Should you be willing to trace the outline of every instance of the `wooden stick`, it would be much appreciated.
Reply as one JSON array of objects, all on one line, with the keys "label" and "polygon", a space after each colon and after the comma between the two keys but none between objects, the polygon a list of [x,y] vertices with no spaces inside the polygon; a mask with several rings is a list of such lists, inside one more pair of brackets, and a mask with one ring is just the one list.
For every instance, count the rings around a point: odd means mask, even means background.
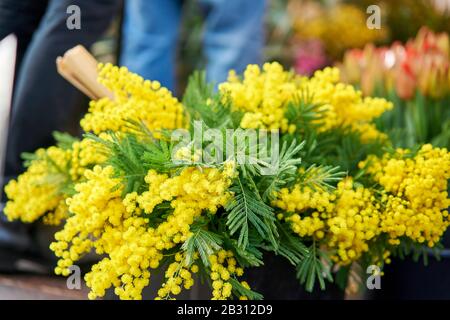
[{"label": "wooden stick", "polygon": [[66,66],[62,57],[58,57],[56,62],[57,66],[58,73],[79,90],[83,92],[86,95],[93,100],[97,100],[100,98],[99,97],[95,95],[95,93],[90,90],[82,84],[82,82],[75,78],[77,77],[71,73],[67,66]]},{"label": "wooden stick", "polygon": [[97,68],[98,62],[83,46],[79,45],[65,52],[64,57],[58,57],[56,62],[59,73],[77,88],[92,99],[97,100],[104,97],[107,97],[113,100],[115,95],[107,88],[97,81],[98,75]]}]

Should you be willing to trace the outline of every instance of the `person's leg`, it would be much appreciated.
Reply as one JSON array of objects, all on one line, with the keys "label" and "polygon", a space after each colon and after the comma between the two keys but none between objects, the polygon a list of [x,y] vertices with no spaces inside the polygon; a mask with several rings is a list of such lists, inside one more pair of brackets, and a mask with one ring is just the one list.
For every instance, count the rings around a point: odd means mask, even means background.
[{"label": "person's leg", "polygon": [[122,42],[121,65],[128,67],[130,71],[138,73],[143,77],[147,79],[159,81],[164,86],[173,91],[175,88],[175,67],[176,51],[182,7],[182,0],[127,0],[125,5]]},{"label": "person's leg", "polygon": [[[51,0],[46,12],[37,31],[36,31],[24,57],[17,79],[14,97],[8,141],[5,170],[6,177],[5,182],[9,179],[17,176],[22,170],[20,155],[23,152],[30,152],[53,143],[52,132],[56,130],[62,130],[71,122],[76,121],[77,117],[78,104],[81,94],[68,83],[57,73],[55,63],[56,57],[63,54],[66,50],[78,44],[82,44],[88,47],[102,35],[107,28],[120,4],[120,0]],[[16,260],[25,258],[18,252],[30,250],[32,242],[24,225],[19,223],[8,223],[2,212],[2,206],[0,202],[0,255],[10,258],[1,260],[0,270],[7,271],[16,271]],[[81,10],[81,30],[68,30],[66,26],[67,7],[72,4],[78,5]],[[6,17],[12,20],[11,11],[6,11],[6,0],[0,0],[3,6],[3,14],[0,18],[0,25],[4,33],[9,33],[6,21],[1,18]],[[29,1],[13,1],[17,4]],[[26,26],[18,25],[19,31]],[[41,0],[31,0],[37,3]],[[20,14],[16,17],[20,20]]]},{"label": "person's leg", "polygon": [[[16,74],[19,69],[22,59],[34,33],[39,24],[48,4],[48,0],[25,0],[21,1],[11,0],[0,0],[0,40],[12,33],[16,35],[18,43],[16,62]],[[15,266],[14,261],[18,259],[18,253],[29,247],[31,242],[27,231],[27,227],[20,223],[10,223],[6,221],[6,217],[2,213],[4,205],[0,202],[0,270],[5,271],[14,271]],[[0,183],[0,201],[5,201],[5,197],[2,186]]]},{"label": "person's leg", "polygon": [[262,61],[262,54],[264,42],[264,18],[266,6],[266,0],[201,0],[201,2],[206,8],[206,24],[204,40],[204,49],[207,62],[207,77],[209,81],[220,82],[225,81],[229,70],[232,69],[239,73],[243,71],[248,64],[260,64]]},{"label": "person's leg", "polygon": [[31,40],[33,34],[38,27],[47,7],[48,0],[23,0],[19,1],[15,0],[0,0],[0,40],[12,33],[14,33],[18,40],[18,45],[16,63],[16,70],[18,70],[26,50]]},{"label": "person's leg", "polygon": [[[22,152],[31,152],[40,147],[44,147],[53,143],[52,132],[56,130],[63,130],[78,117],[74,113],[80,98],[80,93],[57,73],[55,62],[56,58],[75,45],[80,44],[89,47],[103,34],[110,24],[120,4],[120,0],[51,0],[49,6],[38,30],[35,34],[24,58],[17,80],[9,133],[5,170],[7,178],[17,176],[22,170],[20,156]],[[81,30],[68,30],[65,20],[70,16],[66,13],[68,5],[78,5],[81,10]]]}]

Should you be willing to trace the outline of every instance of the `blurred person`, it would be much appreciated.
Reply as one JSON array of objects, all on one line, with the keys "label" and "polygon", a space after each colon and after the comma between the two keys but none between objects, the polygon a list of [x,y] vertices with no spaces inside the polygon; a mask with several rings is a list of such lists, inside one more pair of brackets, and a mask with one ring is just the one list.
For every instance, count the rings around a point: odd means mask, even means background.
[{"label": "blurred person", "polygon": [[[81,44],[89,48],[107,29],[120,6],[121,0],[0,0],[0,40],[13,32],[18,38],[17,69],[5,164],[5,183],[20,174],[23,170],[20,155],[24,152],[32,152],[41,147],[45,147],[53,143],[52,131],[65,131],[76,123],[82,112],[80,105],[82,95],[56,72],[55,59],[77,44]],[[2,212],[3,204],[0,203],[0,270],[14,271],[16,260],[20,258],[25,251],[29,252],[32,242],[27,229],[19,223],[9,223]],[[72,5],[79,6],[81,15],[81,29],[70,30],[67,25],[68,9]]]},{"label": "blurred person", "polygon": [[[146,79],[157,80],[164,86],[172,91],[176,88],[175,77],[175,66],[177,42],[179,35],[179,29],[184,0],[125,0],[124,21],[122,40],[121,65],[128,67],[130,71],[138,73]],[[260,64],[262,60],[262,53],[264,42],[264,17],[266,6],[266,0],[198,0],[205,17],[203,48],[207,63],[206,73],[208,81],[221,82],[226,80],[229,70],[233,69],[238,73],[243,72],[247,64]]]}]

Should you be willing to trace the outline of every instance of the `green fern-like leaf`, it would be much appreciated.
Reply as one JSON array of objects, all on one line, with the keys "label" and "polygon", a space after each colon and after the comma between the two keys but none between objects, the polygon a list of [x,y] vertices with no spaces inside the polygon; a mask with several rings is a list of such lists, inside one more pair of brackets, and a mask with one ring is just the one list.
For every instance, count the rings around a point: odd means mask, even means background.
[{"label": "green fern-like leaf", "polygon": [[58,147],[65,150],[69,150],[73,148],[72,147],[73,143],[78,141],[79,140],[75,137],[74,137],[67,133],[64,133],[55,131],[54,133],[53,131],[53,136],[56,142]]},{"label": "green fern-like leaf", "polygon": [[147,171],[142,164],[141,157],[145,150],[144,144],[140,143],[134,135],[127,135],[122,138],[116,137],[118,136],[110,132],[111,140],[105,140],[91,134],[87,134],[86,137],[90,138],[104,146],[108,155],[107,165],[110,165],[114,168],[116,177],[121,179],[124,186],[124,195],[139,190],[145,185],[144,179],[147,173]]},{"label": "green fern-like leaf", "polygon": [[172,144],[163,140],[160,140],[153,143],[150,143],[146,145],[141,159],[143,162],[146,168],[155,170],[159,172],[166,172],[174,168],[176,165],[172,160],[172,156],[173,146]]},{"label": "green fern-like leaf", "polygon": [[236,119],[236,115],[232,114],[230,105],[227,99],[222,99],[220,94],[214,92],[214,84],[206,82],[206,75],[204,71],[201,72],[197,71],[190,76],[183,100],[183,103],[190,115],[191,121],[198,120],[202,121],[210,128],[220,128],[235,127]]},{"label": "green fern-like leaf", "polygon": [[293,234],[289,226],[285,224],[277,223],[277,225],[280,235],[280,239],[279,248],[274,252],[280,255],[287,259],[291,264],[295,266],[299,265],[304,258],[309,254],[308,248],[301,242],[301,238]]},{"label": "green fern-like leaf", "polygon": [[220,235],[204,229],[200,226],[192,226],[191,230],[193,234],[183,243],[182,248],[186,253],[186,258],[185,262],[186,266],[190,266],[194,260],[194,256],[195,252],[198,252],[204,266],[208,267],[210,265],[209,261],[209,257],[216,252],[221,249],[222,239]]},{"label": "green fern-like leaf", "polygon": [[297,145],[295,139],[288,147],[285,141],[280,152],[278,161],[274,167],[276,171],[273,175],[262,176],[260,183],[258,184],[259,190],[264,190],[262,197],[264,201],[269,201],[273,200],[276,193],[282,188],[295,181],[298,172],[298,168],[302,161],[298,156],[299,151],[304,147],[304,143]]},{"label": "green fern-like leaf", "polygon": [[239,264],[244,267],[256,267],[260,266],[264,264],[262,259],[263,255],[261,251],[259,250],[254,246],[250,245],[248,245],[245,249],[245,250],[238,246],[235,246],[236,255],[236,259],[237,259]]},{"label": "green fern-like leaf", "polygon": [[330,270],[331,262],[327,254],[323,252],[313,243],[309,249],[308,248],[308,253],[304,259],[298,264],[297,269],[297,277],[302,285],[304,285],[306,291],[311,292],[313,291],[316,281],[318,281],[320,286],[321,290],[325,290],[325,279],[333,283],[333,279]]},{"label": "green fern-like leaf", "polygon": [[249,237],[249,243],[245,249],[242,249],[238,244],[237,240],[230,238],[224,227],[219,232],[224,232],[224,246],[233,250],[236,259],[240,266],[244,267],[257,267],[263,265],[263,254],[259,247],[261,244],[261,239],[259,235],[255,232],[250,232]]},{"label": "green fern-like leaf", "polygon": [[253,300],[261,300],[264,298],[262,294],[256,292],[246,288],[236,279],[232,278],[231,277],[230,282],[233,288],[233,290],[236,296],[240,297],[241,296],[246,296],[248,299]]},{"label": "green fern-like leaf", "polygon": [[324,115],[324,111],[321,104],[319,104],[312,102],[312,95],[307,92],[303,92],[296,96],[292,101],[288,103],[286,110],[285,116],[288,120],[290,124],[295,124],[298,133],[304,133],[310,131],[315,131],[320,124],[322,119]]},{"label": "green fern-like leaf", "polygon": [[334,189],[334,185],[344,177],[347,173],[340,171],[340,167],[326,166],[321,166],[311,165],[304,173],[299,175],[297,179],[303,185],[315,190]]},{"label": "green fern-like leaf", "polygon": [[227,217],[227,225],[231,235],[239,232],[238,245],[245,250],[249,242],[249,230],[252,226],[263,239],[273,239],[276,232],[276,229],[274,223],[275,219],[272,208],[267,205],[260,199],[258,195],[251,191],[245,182],[243,182],[241,177],[237,177],[235,185],[230,188],[234,193],[233,199],[226,205]]}]

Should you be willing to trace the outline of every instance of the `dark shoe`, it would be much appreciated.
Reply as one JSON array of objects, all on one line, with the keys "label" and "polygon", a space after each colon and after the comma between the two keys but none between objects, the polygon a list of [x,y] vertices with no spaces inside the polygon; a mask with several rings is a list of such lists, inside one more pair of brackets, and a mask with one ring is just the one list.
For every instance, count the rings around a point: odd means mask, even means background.
[{"label": "dark shoe", "polygon": [[19,222],[9,222],[4,214],[3,215],[4,204],[0,202],[0,248],[5,248],[12,247],[16,250],[23,251],[30,247],[31,243],[31,240],[27,232],[26,226]]},{"label": "dark shoe", "polygon": [[31,253],[32,242],[26,225],[19,222],[9,222],[3,213],[4,204],[0,202],[0,272],[5,272],[9,273],[20,272],[47,273],[51,272],[51,267],[47,265],[44,260]]}]

